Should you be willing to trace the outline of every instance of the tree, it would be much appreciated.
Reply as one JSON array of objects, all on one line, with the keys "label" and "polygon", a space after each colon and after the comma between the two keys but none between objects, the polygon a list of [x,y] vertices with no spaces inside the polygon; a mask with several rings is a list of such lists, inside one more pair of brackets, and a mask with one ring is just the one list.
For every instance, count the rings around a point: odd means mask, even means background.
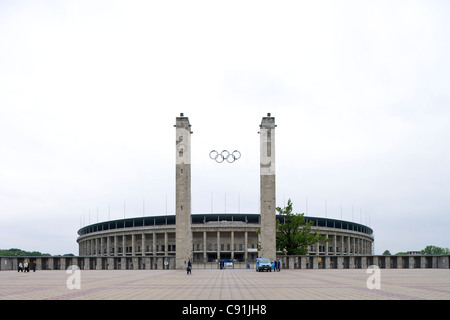
[{"label": "tree", "polygon": [[382,255],[385,256],[391,256],[391,254],[389,250],[385,250]]},{"label": "tree", "polygon": [[425,247],[425,249],[421,250],[421,254],[436,255],[448,254],[449,253],[449,249],[447,248],[443,248],[431,245]]},{"label": "tree", "polygon": [[276,242],[277,248],[281,249],[288,255],[304,255],[308,253],[308,246],[318,242],[318,241],[325,242],[331,241],[330,239],[322,236],[317,231],[312,229],[314,222],[310,220],[307,224],[304,214],[292,213],[292,203],[289,198],[286,208],[276,207],[278,214],[285,217],[284,224],[277,219],[276,221],[277,229],[277,237]]},{"label": "tree", "polygon": [[49,256],[51,255],[47,253],[43,253],[36,251],[26,251],[16,248],[11,248],[9,249],[0,249],[0,256],[22,256],[26,257],[27,256]]}]

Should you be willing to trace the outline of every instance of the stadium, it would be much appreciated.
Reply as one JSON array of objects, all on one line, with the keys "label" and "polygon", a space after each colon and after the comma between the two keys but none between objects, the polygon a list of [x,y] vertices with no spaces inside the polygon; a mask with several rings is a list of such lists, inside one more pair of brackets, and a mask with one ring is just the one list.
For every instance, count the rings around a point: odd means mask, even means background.
[{"label": "stadium", "polygon": [[[436,256],[424,255],[382,256],[373,254],[374,237],[373,230],[366,225],[338,219],[305,216],[306,222],[312,222],[314,230],[329,241],[315,243],[309,246],[307,255],[294,256],[285,254],[280,248],[276,248],[277,220],[283,224],[286,215],[276,215],[275,178],[275,120],[270,114],[263,118],[260,127],[260,213],[229,213],[191,214],[191,133],[189,119],[182,114],[176,119],[176,150],[175,154],[176,186],[175,214],[118,219],[90,224],[79,229],[77,241],[79,249],[79,256],[29,257],[0,257],[0,270],[17,270],[18,265],[28,259],[35,262],[38,269],[47,270],[62,270],[74,265],[83,270],[135,270],[170,269],[185,270],[189,259],[195,268],[218,268],[224,260],[235,268],[253,268],[257,258],[280,259],[283,269],[359,269],[375,266],[382,268],[450,268],[450,259],[448,255]],[[241,155],[238,151],[219,153],[213,150],[209,156],[219,162],[231,162]]]},{"label": "stadium", "polygon": [[[270,113],[262,119],[260,129],[260,213],[248,214],[191,214],[191,126],[188,118],[181,113],[176,119],[175,159],[176,181],[176,215],[152,216],[115,220],[88,225],[78,230],[79,257],[135,257],[128,263],[153,264],[148,258],[161,262],[175,261],[174,269],[184,269],[188,260],[197,263],[217,263],[218,260],[225,259],[244,265],[252,263],[259,257],[275,259],[277,255],[284,254],[276,249],[276,218],[283,224],[285,216],[276,214],[275,197],[275,120]],[[372,255],[374,238],[372,229],[362,224],[341,220],[313,217],[306,217],[307,222],[313,221],[314,229],[330,241],[318,242],[308,247],[308,254],[312,256],[353,255]],[[240,157],[239,151],[229,152],[224,150],[220,153],[212,150],[209,156],[219,163],[224,161],[233,162]],[[123,260],[114,259],[116,264]],[[105,265],[108,260],[103,259]]]},{"label": "stadium", "polygon": [[[176,218],[174,214],[165,216],[143,217],[123,219],[92,224],[81,228],[78,232],[79,256],[86,256],[157,257],[175,257],[176,251]],[[253,264],[258,256],[258,236],[257,231],[260,227],[260,214],[231,214],[193,214],[191,226],[192,238],[192,259],[194,263],[215,263],[220,259],[231,259],[238,264]],[[331,241],[324,243],[318,242],[308,248],[308,255],[372,255],[373,230],[367,226],[352,222],[327,218],[305,217],[307,222],[313,220],[314,228]],[[275,217],[283,223],[284,216],[278,215]],[[277,254],[283,254],[278,250]]]}]

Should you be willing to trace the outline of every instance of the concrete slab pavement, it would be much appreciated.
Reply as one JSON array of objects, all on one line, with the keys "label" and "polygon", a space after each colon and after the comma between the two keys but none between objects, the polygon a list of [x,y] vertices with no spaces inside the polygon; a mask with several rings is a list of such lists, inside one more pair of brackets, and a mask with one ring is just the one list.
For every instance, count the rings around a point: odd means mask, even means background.
[{"label": "concrete slab pavement", "polygon": [[[379,269],[379,276],[380,289],[369,289],[367,283],[372,274],[366,272],[366,269],[283,270],[279,272],[258,272],[246,269],[222,270],[203,270],[194,269],[191,276],[184,271],[170,270],[93,270],[68,273],[64,270],[21,273],[14,271],[0,271],[0,300],[7,300],[214,300],[342,300],[450,300],[450,269]],[[74,288],[79,284],[79,289]]]}]

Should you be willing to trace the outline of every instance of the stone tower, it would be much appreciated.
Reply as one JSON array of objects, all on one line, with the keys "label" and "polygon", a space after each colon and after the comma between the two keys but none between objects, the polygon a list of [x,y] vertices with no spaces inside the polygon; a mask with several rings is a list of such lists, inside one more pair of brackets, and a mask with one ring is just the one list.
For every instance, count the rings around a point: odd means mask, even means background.
[{"label": "stone tower", "polygon": [[183,112],[176,119],[176,207],[176,269],[186,269],[188,258],[192,258],[192,243],[191,220],[191,134],[192,134],[188,117],[184,117]]},{"label": "stone tower", "polygon": [[275,181],[275,118],[268,112],[267,117],[263,117],[260,127],[260,214],[261,223],[260,244],[261,248],[259,257],[271,259],[276,259],[276,204]]}]

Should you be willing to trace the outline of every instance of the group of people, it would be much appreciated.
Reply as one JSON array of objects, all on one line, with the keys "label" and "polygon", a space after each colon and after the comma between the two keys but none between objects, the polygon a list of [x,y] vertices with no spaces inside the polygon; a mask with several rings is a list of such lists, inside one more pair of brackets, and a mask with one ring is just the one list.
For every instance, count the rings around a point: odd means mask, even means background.
[{"label": "group of people", "polygon": [[272,263],[272,269],[273,271],[277,271],[280,272],[281,267],[281,263],[280,259],[276,260],[273,260]]},{"label": "group of people", "polygon": [[[22,265],[22,262],[19,262],[18,268],[18,272],[28,272],[30,271],[30,267],[28,262],[26,259]],[[34,273],[36,270],[36,263],[34,260],[31,267],[33,271]]]}]

